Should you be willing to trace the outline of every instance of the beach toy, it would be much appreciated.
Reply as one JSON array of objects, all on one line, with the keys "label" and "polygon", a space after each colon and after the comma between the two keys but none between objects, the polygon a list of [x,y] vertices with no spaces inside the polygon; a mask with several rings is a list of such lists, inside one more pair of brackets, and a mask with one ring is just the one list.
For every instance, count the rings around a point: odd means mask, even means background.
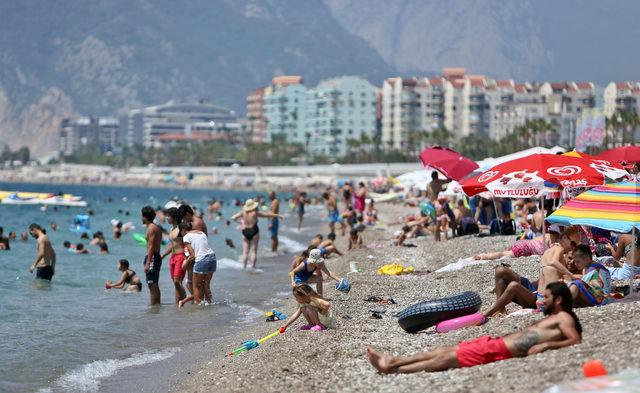
[{"label": "beach toy", "polygon": [[286,319],[287,318],[285,314],[276,309],[273,309],[272,311],[265,313],[267,323],[268,322],[282,320]]},{"label": "beach toy", "polygon": [[234,356],[255,348],[264,342],[280,334],[280,333],[284,333],[285,329],[281,328],[279,330],[264,337],[258,340],[251,340],[247,341],[240,347],[231,352],[227,353],[225,357]]},{"label": "beach toy", "polygon": [[336,289],[344,293],[348,293],[350,291],[351,287],[351,286],[346,278],[342,278],[338,284],[336,284]]},{"label": "beach toy", "polygon": [[607,375],[608,373],[601,361],[595,360],[591,360],[583,363],[583,373],[586,378],[598,377]]},{"label": "beach toy", "polygon": [[76,215],[74,218],[73,223],[70,227],[70,231],[78,233],[89,232],[91,231],[90,224],[90,220],[88,215]]},{"label": "beach toy", "polygon": [[405,268],[403,265],[397,264],[388,264],[379,268],[378,271],[379,274],[392,275],[397,275],[414,272],[414,270],[413,266],[409,266]]},{"label": "beach toy", "polygon": [[481,297],[475,292],[471,291],[467,291],[450,297],[421,302],[410,306],[406,308],[397,314],[399,324],[406,332],[413,333],[423,330],[435,325],[440,322],[460,317],[478,312],[481,305]]},{"label": "beach toy", "polygon": [[111,289],[111,285],[107,283],[105,283],[105,289]]},{"label": "beach toy", "polygon": [[147,241],[145,236],[143,234],[137,233],[133,233],[132,236],[136,243],[141,246],[145,246],[147,245]]},{"label": "beach toy", "polygon": [[478,326],[483,324],[487,321],[484,315],[480,313],[475,313],[469,315],[440,322],[436,324],[436,332],[441,333],[446,333],[450,331],[459,329],[471,326]]}]

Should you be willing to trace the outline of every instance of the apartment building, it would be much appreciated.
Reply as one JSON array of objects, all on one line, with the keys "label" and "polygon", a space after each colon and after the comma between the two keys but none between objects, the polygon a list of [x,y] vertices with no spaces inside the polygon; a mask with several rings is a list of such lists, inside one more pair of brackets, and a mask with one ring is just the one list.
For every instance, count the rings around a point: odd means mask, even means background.
[{"label": "apartment building", "polygon": [[605,88],[603,92],[603,109],[605,116],[609,117],[618,111],[624,111],[640,113],[640,82],[636,81],[637,82],[610,82]]},{"label": "apartment building", "polygon": [[305,131],[305,123],[307,107],[307,96],[308,92],[301,76],[279,76],[272,79],[272,84],[265,89],[263,97],[264,102],[265,134],[263,141],[269,143],[273,140],[274,136],[279,136],[284,137],[287,142],[304,144],[306,142]]},{"label": "apartment building", "polygon": [[407,148],[412,133],[419,133],[428,132],[444,126],[444,82],[442,78],[415,78],[407,79],[396,77],[386,79],[383,83],[380,95],[381,99],[381,138],[383,146],[393,149],[402,150]]},{"label": "apartment building", "polygon": [[364,78],[356,76],[345,76],[322,81],[314,88],[309,91],[307,105],[305,134],[308,138],[307,151],[313,155],[322,155],[335,158],[347,154],[348,140],[360,140],[363,134],[372,140],[376,132],[377,122],[376,116],[377,106],[377,100],[376,87]]},{"label": "apartment building", "polygon": [[265,93],[269,87],[261,87],[251,92],[247,98],[247,131],[250,136],[251,141],[254,143],[263,143],[266,138],[266,132],[267,122],[265,114],[264,99]]},{"label": "apartment building", "polygon": [[80,116],[78,117],[63,119],[60,126],[59,135],[59,151],[62,156],[69,156],[76,152],[81,146],[91,144],[97,142],[102,153],[113,152],[119,145],[120,124],[117,118],[103,117]]},{"label": "apartment building", "polygon": [[546,98],[548,106],[547,120],[552,124],[559,135],[559,143],[565,146],[572,146],[575,139],[577,121],[581,114],[586,109],[592,109],[596,107],[596,90],[594,84],[589,82],[545,82],[540,86],[540,91]]}]

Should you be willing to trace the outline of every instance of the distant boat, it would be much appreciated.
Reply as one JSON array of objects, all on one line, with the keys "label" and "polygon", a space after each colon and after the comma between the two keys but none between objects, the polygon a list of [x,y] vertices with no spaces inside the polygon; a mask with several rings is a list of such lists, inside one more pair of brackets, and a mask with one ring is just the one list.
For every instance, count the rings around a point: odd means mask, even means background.
[{"label": "distant boat", "polygon": [[62,194],[58,195],[50,193],[20,192],[10,191],[0,191],[0,204],[17,205],[46,205],[57,206],[80,207],[87,207],[87,202],[81,199],[82,197],[69,194]]}]

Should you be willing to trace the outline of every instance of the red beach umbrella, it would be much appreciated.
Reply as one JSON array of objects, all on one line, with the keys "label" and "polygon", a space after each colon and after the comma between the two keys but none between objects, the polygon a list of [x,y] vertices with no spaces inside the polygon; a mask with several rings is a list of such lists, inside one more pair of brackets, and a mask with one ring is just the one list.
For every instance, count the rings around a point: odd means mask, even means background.
[{"label": "red beach umbrella", "polygon": [[640,146],[624,146],[607,150],[597,155],[596,154],[596,158],[610,161],[619,163],[620,162],[624,162],[631,163],[640,162]]},{"label": "red beach umbrella", "polygon": [[450,179],[458,181],[472,172],[479,167],[475,162],[463,156],[459,153],[447,147],[433,146],[425,149],[420,155],[420,159],[424,165],[435,169],[441,172]]},{"label": "red beach umbrella", "polygon": [[565,187],[585,187],[601,185],[605,183],[605,178],[625,175],[624,171],[608,165],[604,162],[562,155],[548,154],[534,154],[506,162],[493,167],[476,177],[468,179],[462,183],[462,189],[467,195],[471,196],[487,190],[491,191],[496,197],[516,198],[521,197],[538,197],[544,195],[550,182]]}]

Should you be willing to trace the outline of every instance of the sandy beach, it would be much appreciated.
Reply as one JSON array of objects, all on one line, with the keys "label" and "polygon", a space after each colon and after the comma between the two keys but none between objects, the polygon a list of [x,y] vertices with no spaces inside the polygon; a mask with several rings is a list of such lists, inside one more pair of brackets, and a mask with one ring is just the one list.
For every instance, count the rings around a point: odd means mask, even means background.
[{"label": "sandy beach", "polygon": [[[514,240],[511,236],[478,238],[463,237],[436,244],[431,238],[410,241],[416,244],[415,248],[391,247],[389,239],[396,225],[383,225],[365,232],[365,244],[384,243],[384,248],[362,249],[328,260],[328,267],[342,276],[348,273],[350,261],[355,261],[364,271],[347,275],[353,288],[349,294],[343,294],[326,284],[325,296],[330,299],[337,321],[337,329],[323,332],[298,331],[299,323],[294,324],[287,331],[249,352],[227,359],[223,355],[249,339],[260,338],[278,329],[279,322],[262,322],[229,338],[226,346],[211,346],[209,362],[192,365],[185,374],[177,378],[169,389],[176,392],[231,391],[319,391],[386,392],[426,390],[444,392],[542,391],[554,384],[582,378],[582,364],[589,359],[601,360],[611,373],[634,367],[640,359],[636,341],[640,332],[640,321],[633,316],[640,310],[640,303],[617,303],[602,307],[577,309],[584,328],[582,344],[525,358],[513,359],[476,367],[443,372],[382,376],[371,367],[365,356],[366,346],[394,354],[405,355],[442,345],[451,345],[483,335],[504,335],[523,328],[543,316],[538,313],[492,319],[482,326],[463,329],[440,335],[431,328],[416,334],[408,334],[402,330],[393,314],[416,302],[453,295],[466,290],[478,291],[483,301],[482,310],[486,310],[493,302],[493,268],[501,262],[509,263],[520,275],[537,278],[537,257],[493,261],[450,272],[434,273],[439,267],[480,252],[505,250]],[[388,262],[415,266],[415,273],[398,276],[385,276],[375,273],[378,268]],[[382,221],[390,222],[400,214],[414,211],[400,206],[380,205],[379,209]],[[373,295],[393,297],[397,305],[382,305],[364,300]],[[289,316],[295,309],[295,302],[291,297],[283,309]],[[370,319],[371,311],[384,311],[383,319]],[[516,311],[521,308],[512,304],[507,311]],[[287,277],[283,277],[283,288],[287,283]]]}]

